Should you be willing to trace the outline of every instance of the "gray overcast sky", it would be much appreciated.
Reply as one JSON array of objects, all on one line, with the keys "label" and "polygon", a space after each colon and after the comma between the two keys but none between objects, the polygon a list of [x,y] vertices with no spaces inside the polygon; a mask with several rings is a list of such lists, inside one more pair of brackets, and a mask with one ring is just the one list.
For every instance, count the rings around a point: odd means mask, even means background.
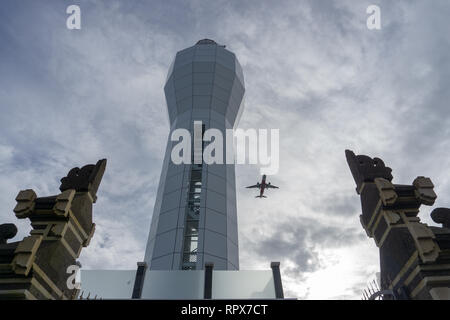
[{"label": "gray overcast sky", "polygon": [[[192,45],[199,39],[212,38],[235,53],[243,66],[246,89],[245,108],[239,128],[280,128],[280,172],[269,179],[281,189],[269,192],[269,198],[255,201],[254,191],[243,188],[259,179],[259,167],[249,165],[237,165],[238,214],[241,269],[269,269],[270,261],[280,261],[286,296],[307,299],[359,299],[363,288],[379,269],[378,250],[359,224],[359,199],[343,153],[345,149],[382,158],[392,168],[395,183],[411,183],[417,175],[432,177],[438,197],[436,206],[450,207],[450,155],[449,91],[450,7],[448,0],[418,1],[313,0],[277,1],[120,1],[2,0],[0,8],[0,222],[14,222],[21,228],[16,240],[26,235],[30,229],[28,221],[18,221],[12,211],[18,190],[33,188],[40,197],[58,193],[59,180],[71,168],[107,158],[108,164],[94,210],[97,229],[90,246],[83,251],[80,259],[85,269],[134,269],[143,258],[169,127],[163,89],[166,73],[176,52]],[[372,32],[366,28],[366,7],[372,4],[381,6],[382,30]],[[66,30],[66,6],[78,4],[82,12],[82,30]],[[421,211],[421,219],[432,225],[429,206]]]}]

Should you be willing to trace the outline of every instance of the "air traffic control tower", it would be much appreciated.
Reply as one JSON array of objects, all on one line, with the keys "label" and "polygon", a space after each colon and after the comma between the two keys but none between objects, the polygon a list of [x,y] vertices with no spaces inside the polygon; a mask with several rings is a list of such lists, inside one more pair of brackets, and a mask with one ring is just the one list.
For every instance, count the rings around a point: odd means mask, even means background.
[{"label": "air traffic control tower", "polygon": [[[152,219],[145,257],[145,261],[150,270],[202,270],[206,262],[212,262],[216,270],[239,270],[237,218],[236,209],[235,171],[234,164],[214,164],[206,165],[202,160],[202,151],[194,146],[202,146],[202,135],[205,130],[211,128],[220,130],[225,138],[225,129],[233,129],[238,122],[242,111],[241,104],[245,89],[242,69],[234,54],[212,40],[206,39],[198,41],[194,46],[178,52],[169,70],[166,83],[164,88],[169,116],[170,131]],[[192,137],[192,158],[191,164],[174,164],[171,158],[173,147],[179,141],[171,141],[172,132],[180,128],[187,129],[193,137],[201,140],[197,144]],[[202,122],[194,129],[194,121]],[[194,136],[194,130],[199,130]]]},{"label": "air traffic control tower", "polygon": [[[244,79],[242,69],[234,54],[212,40],[205,39],[199,41],[193,46],[178,52],[170,67],[164,88],[170,125],[170,130],[147,243],[144,261],[138,263],[137,270],[81,270],[81,292],[106,299],[228,299],[283,298],[279,263],[271,262],[271,270],[239,270],[235,169],[234,164],[208,164],[201,160],[203,151],[211,141],[202,135],[208,129],[219,129],[224,137],[223,146],[224,163],[234,148],[226,148],[225,129],[233,129],[238,124],[243,108],[241,104],[244,94]],[[171,156],[174,146],[181,142],[177,138],[172,141],[172,133],[177,129],[187,129],[191,138],[191,163],[175,164]]]}]

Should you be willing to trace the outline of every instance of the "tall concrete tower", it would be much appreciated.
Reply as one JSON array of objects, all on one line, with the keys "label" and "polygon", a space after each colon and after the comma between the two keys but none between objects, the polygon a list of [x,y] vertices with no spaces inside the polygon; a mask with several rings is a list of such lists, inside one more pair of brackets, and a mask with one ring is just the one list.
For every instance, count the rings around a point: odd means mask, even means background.
[{"label": "tall concrete tower", "polygon": [[[235,174],[234,164],[193,164],[174,164],[171,159],[172,148],[178,141],[172,142],[170,137],[174,130],[180,128],[187,129],[194,136],[194,121],[201,121],[203,126],[196,135],[202,137],[203,132],[210,128],[219,129],[225,136],[225,130],[234,128],[238,122],[243,108],[240,108],[245,89],[242,69],[234,54],[212,40],[204,39],[193,46],[178,52],[169,70],[166,83],[164,87],[170,123],[170,132],[156,199],[145,256],[145,261],[151,270],[203,270],[206,262],[213,262],[216,270],[239,270]],[[225,140],[223,154],[225,159]],[[204,148],[209,142],[203,142]]]}]

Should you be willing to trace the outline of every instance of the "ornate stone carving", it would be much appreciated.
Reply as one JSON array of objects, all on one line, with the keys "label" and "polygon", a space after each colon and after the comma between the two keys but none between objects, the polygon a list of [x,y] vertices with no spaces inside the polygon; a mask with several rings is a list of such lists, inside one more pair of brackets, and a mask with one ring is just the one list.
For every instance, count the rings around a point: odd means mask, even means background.
[{"label": "ornate stone carving", "polygon": [[[357,192],[360,196],[362,209],[361,222],[368,236],[374,239],[380,251],[381,280],[382,290],[391,290],[399,297],[411,299],[431,299],[439,295],[431,295],[433,288],[444,287],[450,289],[450,229],[432,227],[420,222],[418,215],[421,204],[433,205],[437,197],[431,179],[421,176],[416,178],[411,185],[401,185],[392,183],[391,169],[387,167],[381,159],[360,155],[356,156],[352,151],[346,150],[346,158],[357,187]],[[435,222],[442,223],[444,227],[449,225],[450,209],[439,208],[433,211],[432,216]]]},{"label": "ornate stone carving", "polygon": [[438,223],[443,225],[444,228],[449,228],[450,230],[450,209],[448,208],[436,208],[432,211],[431,216],[434,222]]},{"label": "ornate stone carving", "polygon": [[7,243],[6,239],[11,239],[17,231],[14,225],[0,225],[0,254],[3,261],[0,268],[0,299],[76,299],[79,289],[67,287],[67,279],[70,275],[66,269],[71,265],[75,265],[83,247],[87,246],[95,231],[95,225],[92,221],[92,206],[96,198],[96,194],[106,166],[106,158],[96,164],[70,170],[67,176],[61,179],[60,194],[47,197],[37,197],[35,192],[30,189],[20,191],[16,198],[17,204],[14,210],[17,218],[21,219],[28,218],[31,222],[32,229],[30,235],[17,242]]},{"label": "ornate stone carving", "polygon": [[8,239],[12,239],[17,233],[17,228],[14,224],[8,223],[6,224],[1,224],[0,227],[0,244],[6,244],[6,242]]},{"label": "ornate stone carving", "polygon": [[391,168],[385,166],[384,162],[378,158],[371,158],[364,155],[360,155],[356,156],[352,150],[346,150],[345,152],[347,160],[349,166],[354,179],[357,185],[357,190],[359,194],[364,182],[374,182],[374,178],[383,178],[391,182],[393,178],[391,172]]}]

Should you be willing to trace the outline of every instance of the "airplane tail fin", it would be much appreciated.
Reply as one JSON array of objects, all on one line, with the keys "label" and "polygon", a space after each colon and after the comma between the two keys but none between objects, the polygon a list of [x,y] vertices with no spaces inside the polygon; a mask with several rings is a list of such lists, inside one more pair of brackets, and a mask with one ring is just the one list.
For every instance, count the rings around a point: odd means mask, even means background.
[{"label": "airplane tail fin", "polygon": [[255,196],[255,198],[267,198],[267,197],[263,195],[261,196]]}]

